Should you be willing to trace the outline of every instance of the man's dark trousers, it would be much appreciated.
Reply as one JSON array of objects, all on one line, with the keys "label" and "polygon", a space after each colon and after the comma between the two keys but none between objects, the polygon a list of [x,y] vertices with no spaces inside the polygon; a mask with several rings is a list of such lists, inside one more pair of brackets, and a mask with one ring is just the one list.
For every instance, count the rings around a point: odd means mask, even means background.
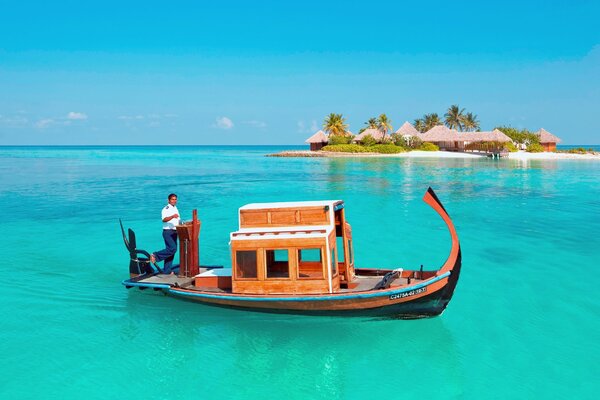
[{"label": "man's dark trousers", "polygon": [[164,260],[164,265],[163,270],[166,275],[172,272],[172,265],[175,254],[177,250],[177,231],[169,229],[163,229],[163,237],[166,247],[165,249],[159,251],[154,253],[157,262]]}]

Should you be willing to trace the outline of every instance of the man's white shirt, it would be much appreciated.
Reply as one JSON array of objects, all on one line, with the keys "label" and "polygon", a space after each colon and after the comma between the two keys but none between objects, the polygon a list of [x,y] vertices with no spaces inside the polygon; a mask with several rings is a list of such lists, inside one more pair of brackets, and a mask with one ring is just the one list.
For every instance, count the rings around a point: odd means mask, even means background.
[{"label": "man's white shirt", "polygon": [[[169,217],[175,214],[179,214],[177,207],[169,204],[162,209],[162,218],[164,221],[164,218]],[[179,225],[180,219],[179,217],[171,219],[167,222],[163,222],[163,229],[175,230],[177,225]]]}]

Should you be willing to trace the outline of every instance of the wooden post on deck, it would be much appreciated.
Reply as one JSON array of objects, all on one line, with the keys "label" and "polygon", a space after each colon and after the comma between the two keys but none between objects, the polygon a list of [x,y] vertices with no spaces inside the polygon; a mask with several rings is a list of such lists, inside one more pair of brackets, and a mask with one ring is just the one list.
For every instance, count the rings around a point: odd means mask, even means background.
[{"label": "wooden post on deck", "polygon": [[177,231],[180,244],[179,252],[180,254],[180,260],[179,277],[193,277],[199,273],[199,234],[201,223],[197,217],[197,211],[195,208],[192,213],[192,221],[186,223],[181,225],[177,226]]}]

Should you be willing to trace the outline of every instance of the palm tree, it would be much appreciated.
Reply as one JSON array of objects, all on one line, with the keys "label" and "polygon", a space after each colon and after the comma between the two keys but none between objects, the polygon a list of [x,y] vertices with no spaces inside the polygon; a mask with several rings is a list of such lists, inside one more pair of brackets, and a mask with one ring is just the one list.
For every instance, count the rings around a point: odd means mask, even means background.
[{"label": "palm tree", "polygon": [[458,105],[451,105],[448,109],[445,115],[445,123],[448,128],[453,129],[457,129],[461,131],[463,130],[464,107],[462,110]]},{"label": "palm tree", "polygon": [[370,118],[366,123],[365,121],[365,126],[364,126],[359,130],[359,134],[363,132],[368,129],[377,129],[377,118]]},{"label": "palm tree", "polygon": [[423,117],[424,127],[424,131],[428,131],[429,130],[435,126],[443,124],[437,113],[431,113],[429,114],[425,114]]},{"label": "palm tree", "polygon": [[325,119],[323,125],[323,129],[330,135],[346,135],[348,126],[345,121],[345,118],[343,118],[342,114],[330,113]]},{"label": "palm tree", "polygon": [[467,131],[472,131],[479,130],[480,128],[480,124],[478,120],[477,119],[477,115],[474,114],[470,112],[469,112],[464,115],[464,116],[462,120],[463,126]]},{"label": "palm tree", "polygon": [[380,114],[377,120],[377,128],[381,133],[382,131],[382,142],[385,142],[387,133],[392,130],[391,120],[388,118],[386,114]]},{"label": "palm tree", "polygon": [[419,119],[415,119],[413,124],[416,130],[420,132],[424,132],[425,130],[425,124],[423,119],[421,118],[417,118]]}]

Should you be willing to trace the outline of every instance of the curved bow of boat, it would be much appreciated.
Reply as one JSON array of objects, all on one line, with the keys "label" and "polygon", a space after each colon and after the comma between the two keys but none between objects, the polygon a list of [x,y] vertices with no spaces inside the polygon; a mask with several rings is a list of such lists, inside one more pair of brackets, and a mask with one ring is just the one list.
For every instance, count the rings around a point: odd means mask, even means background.
[{"label": "curved bow of boat", "polygon": [[443,298],[449,301],[453,293],[459,278],[462,261],[462,258],[460,244],[455,227],[449,215],[439,199],[431,187],[430,186],[422,199],[439,214],[447,225],[451,238],[451,248],[450,253],[446,261],[438,271],[436,275],[440,275],[450,271],[449,281],[444,291]]}]

